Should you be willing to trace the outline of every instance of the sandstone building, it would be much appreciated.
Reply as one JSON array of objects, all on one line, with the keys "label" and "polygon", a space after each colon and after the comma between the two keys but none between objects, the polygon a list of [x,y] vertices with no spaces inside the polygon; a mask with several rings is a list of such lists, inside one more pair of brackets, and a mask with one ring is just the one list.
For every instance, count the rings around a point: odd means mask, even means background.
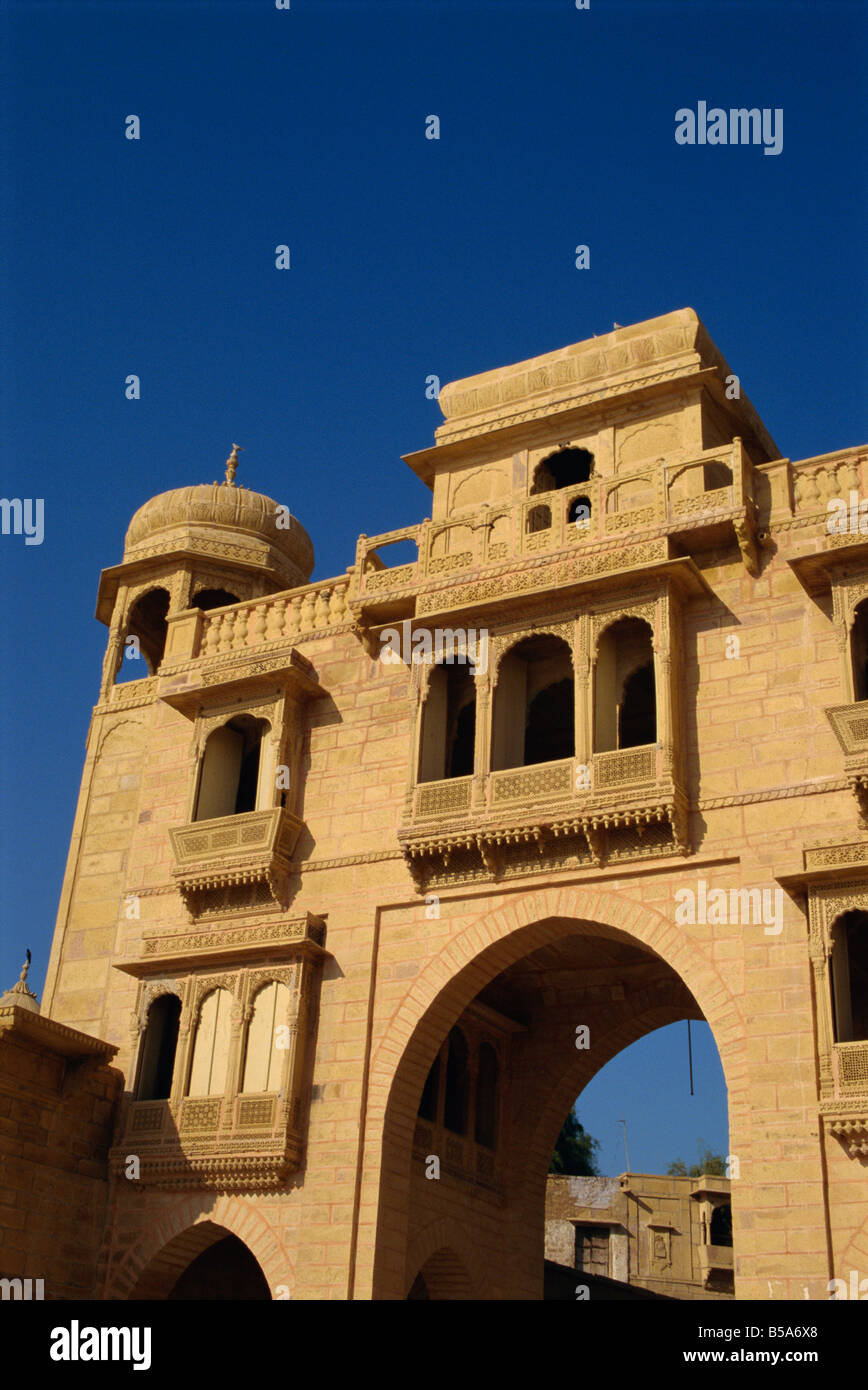
[{"label": "sandstone building", "polygon": [[[651,1030],[683,1018],[708,1020],[728,1083],[735,1298],[827,1298],[828,1280],[868,1268],[868,537],[827,528],[828,499],[863,495],[867,450],[853,447],[793,464],[781,454],[693,311],[684,310],[444,387],[437,443],[405,460],[432,491],[431,518],[386,535],[361,538],[345,573],[311,583],[313,547],[304,528],[269,499],[235,484],[235,451],[222,484],[183,487],[147,501],[130,521],[122,561],[101,574],[97,612],[109,635],[40,1015],[6,995],[0,1007],[0,1143],[6,1148],[0,1202],[0,1274],[47,1276],[46,1298],[83,1290],[103,1300],[245,1290],[244,1296],[302,1299],[535,1298],[542,1296],[547,1165],[565,1114],[590,1078],[614,1055]],[[36,1230],[4,1219],[45,1189],[67,1213],[63,1247],[79,1252],[74,1280],[47,1268]],[[148,674],[117,684],[124,652],[139,647]],[[446,632],[469,632],[476,663],[457,659]],[[383,659],[390,628],[408,659]],[[61,1200],[58,1162],[78,1195]],[[413,661],[429,633],[436,660]]]},{"label": "sandstone building", "polygon": [[[545,1258],[556,1266],[576,1272],[569,1283],[577,1287],[583,1279],[613,1280],[677,1299],[730,1299],[733,1292],[733,1256],[730,1195],[731,1179],[706,1174],[700,1177],[623,1173],[617,1178],[548,1176],[546,1197]],[[592,1299],[598,1290],[592,1282],[582,1297]],[[569,1288],[570,1297],[576,1297],[575,1288]]]}]

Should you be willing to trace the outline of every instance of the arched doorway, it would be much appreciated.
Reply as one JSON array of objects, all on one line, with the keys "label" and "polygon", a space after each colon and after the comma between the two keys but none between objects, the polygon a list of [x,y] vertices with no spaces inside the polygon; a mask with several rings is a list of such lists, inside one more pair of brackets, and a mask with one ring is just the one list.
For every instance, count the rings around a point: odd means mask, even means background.
[{"label": "arched doorway", "polygon": [[[420,983],[415,993],[431,992],[394,1074],[383,1126],[383,1166],[389,1177],[380,1187],[380,1232],[375,1259],[373,1297],[406,1297],[421,1270],[413,1254],[418,1229],[447,1213],[460,1230],[452,1252],[469,1267],[483,1267],[472,1297],[491,1299],[542,1299],[546,1178],[552,1151],[566,1113],[589,1080],[611,1058],[645,1034],[682,1019],[706,1019],[715,1033],[725,1075],[742,1048],[731,1025],[736,1012],[723,981],[673,929],[670,921],[610,894],[610,921],[603,921],[606,893],[596,893],[594,917],[556,915],[516,926],[516,907],[489,930],[502,935],[468,961],[467,942],[455,942],[454,972],[450,978],[442,958],[438,963],[441,989]],[[468,1112],[460,1135],[446,1125],[444,1042],[457,1026],[467,1042],[471,1089]],[[476,1111],[482,1047],[497,1049],[500,1094],[486,1108],[497,1117],[495,1150],[477,1141]],[[393,1285],[383,1240],[393,1248],[400,1228],[408,1254],[401,1292]],[[543,897],[579,905],[587,894],[577,889],[529,897],[521,908],[530,916]],[[578,1045],[580,1027],[588,1030],[588,1045]],[[404,1181],[396,1180],[397,1164],[403,1165]],[[473,932],[477,944],[483,932],[478,925]],[[435,1080],[444,1093],[438,1103]]]},{"label": "arched doorway", "polygon": [[136,1300],[201,1301],[268,1301],[273,1296],[261,1267],[247,1245],[226,1228],[211,1221],[198,1222],[170,1240],[147,1265],[128,1297]]},{"label": "arched doorway", "polygon": [[168,1295],[168,1301],[213,1300],[240,1301],[270,1301],[270,1293],[264,1274],[252,1254],[238,1237],[229,1233],[195,1258],[179,1278]]},{"label": "arched doorway", "polygon": [[430,1255],[413,1280],[407,1298],[411,1301],[444,1301],[467,1300],[472,1298],[472,1285],[467,1269],[451,1247],[444,1247]]}]

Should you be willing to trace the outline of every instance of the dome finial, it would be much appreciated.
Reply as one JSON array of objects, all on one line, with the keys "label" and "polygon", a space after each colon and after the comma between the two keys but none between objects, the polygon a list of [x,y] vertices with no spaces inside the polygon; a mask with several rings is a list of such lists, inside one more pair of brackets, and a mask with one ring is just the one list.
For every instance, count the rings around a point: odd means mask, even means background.
[{"label": "dome finial", "polygon": [[234,480],[238,465],[238,451],[242,447],[233,442],[231,454],[226,461],[226,470],[225,485],[233,487],[235,486]]},{"label": "dome finial", "polygon": [[31,962],[31,950],[25,949],[25,961],[20,973],[19,979],[14,986],[0,997],[0,1008],[15,1007],[24,1008],[36,1013],[40,1011],[37,998],[27,986],[26,981]]}]

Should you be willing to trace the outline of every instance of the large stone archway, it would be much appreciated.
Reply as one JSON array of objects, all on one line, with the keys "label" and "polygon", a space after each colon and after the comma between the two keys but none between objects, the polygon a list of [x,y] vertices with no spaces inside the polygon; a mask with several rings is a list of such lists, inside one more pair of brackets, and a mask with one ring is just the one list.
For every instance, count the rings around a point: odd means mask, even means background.
[{"label": "large stone archway", "polygon": [[[524,1172],[504,1215],[504,1225],[527,1222],[528,1203],[544,1199],[544,1178],[555,1137],[574,1097],[606,1060],[652,1029],[688,1015],[707,1019],[718,1047],[730,1095],[731,1150],[746,1147],[745,1028],[736,1000],[713,961],[664,915],[613,891],[565,887],[513,896],[504,906],[469,923],[420,971],[372,1061],[368,1140],[378,1117],[382,1140],[373,1297],[404,1297],[407,1278],[413,1278],[412,1261],[405,1263],[410,1227],[410,1155],[419,1100],[427,1072],[443,1039],[470,1003],[496,978],[539,949],[580,935],[638,946],[666,967],[681,988],[681,998],[659,999],[635,1018],[620,1017],[600,1038],[591,1064],[575,1052],[544,1081],[545,1101],[529,1135],[523,1137]],[[476,1297],[536,1297],[535,1276],[528,1275],[538,1231],[512,1231],[513,1240],[523,1246],[526,1274],[510,1290],[507,1276]]]},{"label": "large stone archway", "polygon": [[278,1286],[292,1286],[292,1267],[277,1229],[263,1212],[258,1212],[252,1204],[230,1195],[210,1199],[193,1196],[181,1200],[163,1199],[162,1209],[154,1208],[150,1222],[136,1224],[137,1238],[124,1255],[110,1266],[103,1297],[110,1299],[166,1299],[177,1279],[195,1258],[228,1235],[233,1235],[243,1242],[260,1267],[274,1297]]}]

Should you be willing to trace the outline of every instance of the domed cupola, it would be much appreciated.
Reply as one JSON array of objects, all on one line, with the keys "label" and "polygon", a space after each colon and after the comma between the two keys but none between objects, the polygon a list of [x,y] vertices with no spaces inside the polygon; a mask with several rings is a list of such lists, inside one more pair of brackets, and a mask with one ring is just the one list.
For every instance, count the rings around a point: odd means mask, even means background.
[{"label": "domed cupola", "polygon": [[135,512],[126,533],[123,562],[102,572],[95,616],[112,629],[103,672],[103,695],[120,674],[122,655],[142,660],[141,669],[123,663],[128,678],[155,673],[163,660],[169,616],[192,608],[215,609],[305,585],[313,571],[314,553],[309,535],[287,507],[271,498],[235,484],[239,447],[233,444],[223,482],[176,488],[151,498]]},{"label": "domed cupola", "polygon": [[136,511],[126,532],[124,563],[181,550],[240,562],[270,571],[283,588],[306,584],[314,567],[313,543],[299,521],[273,499],[235,484],[234,478],[238,463],[238,446],[233,445],[223,482],[177,488],[155,496]]}]

